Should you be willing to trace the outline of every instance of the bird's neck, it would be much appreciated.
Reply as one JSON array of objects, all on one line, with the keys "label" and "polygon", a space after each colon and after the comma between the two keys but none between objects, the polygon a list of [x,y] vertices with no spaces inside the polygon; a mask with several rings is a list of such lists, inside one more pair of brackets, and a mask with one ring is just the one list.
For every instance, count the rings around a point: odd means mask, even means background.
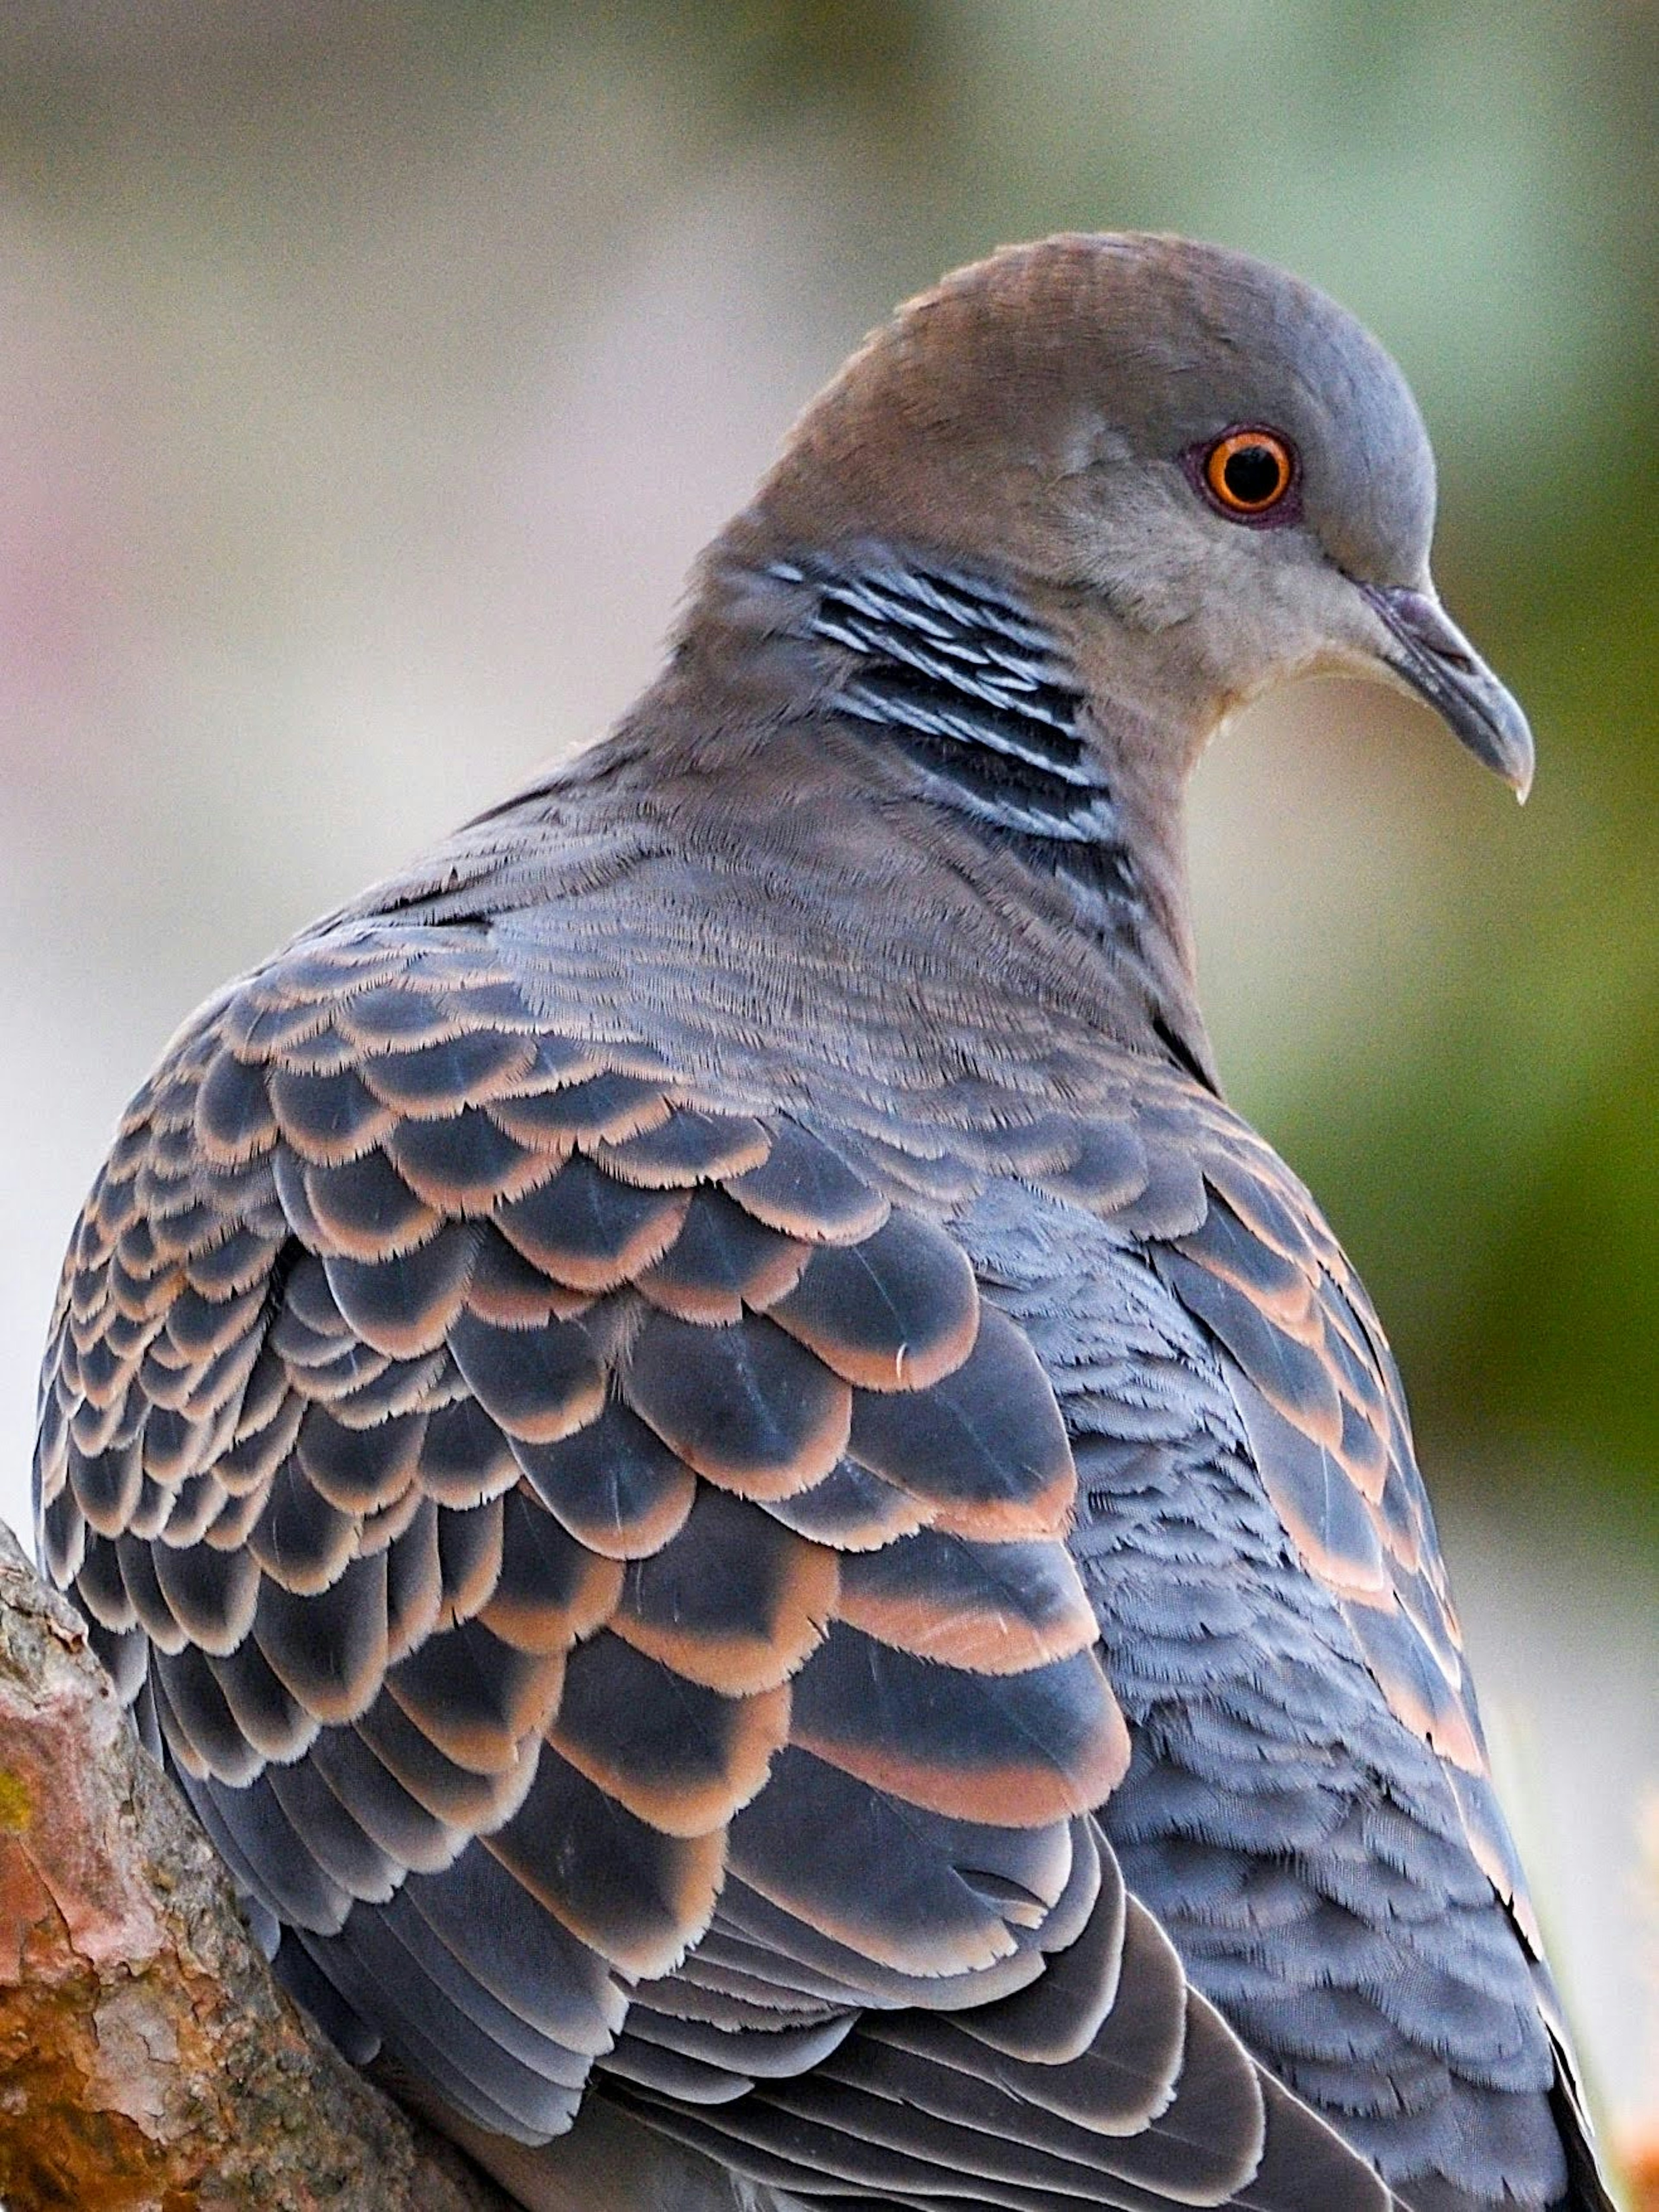
[{"label": "bird's neck", "polygon": [[910,815],[921,836],[981,884],[988,907],[1033,925],[1076,996],[1097,990],[1103,1023],[1133,1047],[1167,1054],[1208,1083],[1214,1079],[1210,1048],[1196,1001],[1185,862],[1182,793],[1193,744],[1157,726],[1133,678],[1133,655],[1090,651],[1075,610],[1054,598],[1041,608],[994,578],[960,565],[902,557],[881,549],[833,556],[770,548],[710,568],[684,636],[699,690],[734,684],[785,721],[777,740],[807,741],[826,769],[833,755],[842,789],[868,792],[890,821]]}]

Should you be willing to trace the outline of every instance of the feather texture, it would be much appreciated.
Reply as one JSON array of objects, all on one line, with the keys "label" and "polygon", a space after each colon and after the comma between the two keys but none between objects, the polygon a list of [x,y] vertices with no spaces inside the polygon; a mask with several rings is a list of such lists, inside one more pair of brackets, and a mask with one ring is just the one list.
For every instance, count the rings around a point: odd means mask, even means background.
[{"label": "feather texture", "polygon": [[[945,1212],[865,1136],[718,1103],[545,1033],[497,959],[385,925],[311,945],[215,1009],[137,1103],[65,1277],[41,1487],[88,1613],[147,1641],[161,1730],[194,1800],[253,1898],[290,1926],[352,2017],[477,2125],[532,2139],[568,2124],[590,2071],[660,2127],[750,2165],[923,2203],[946,2155],[996,2203],[1042,2207],[1096,2187],[1121,2203],[1259,2202],[1251,2177],[1300,2129],[1275,2204],[1299,2205],[1298,2163],[1341,2160],[1316,2119],[1263,2075],[1193,1987],[1209,1988],[1325,2104],[1339,2055],[1391,2065],[1413,2033],[1400,1998],[1332,1989],[1248,1984],[1206,1887],[1255,1881],[1250,1825],[1179,1810],[1218,1768],[1170,1745],[1108,1825],[1191,1942],[1188,1967],[1120,1878],[1111,1841],[1077,1819],[1117,1802],[1131,1745],[1099,1662],[1098,1559],[1112,1511],[1077,1484],[1067,1429],[1093,1441],[1102,1364],[1129,1356],[1121,1313],[1074,1311],[1030,1254],[1102,1237],[1098,1282],[1132,1262],[1150,1313],[1182,1315],[1265,1512],[1343,1624],[1384,1720],[1459,1775],[1434,1830],[1493,1860],[1504,1846],[1393,1374],[1364,1297],[1300,1192],[1231,1115],[1182,1079],[1132,1068],[1034,1144],[920,1121],[910,1140],[926,1185],[954,1160]],[[547,1927],[568,1989],[529,1987],[436,1901],[459,1882],[494,1884],[501,1924]],[[113,1326],[121,1294],[149,1315],[137,1386],[100,1355]],[[1466,2070],[1515,1976],[1494,1954],[1490,1993],[1471,1989]],[[1443,1965],[1419,2057],[1431,2073],[1451,2064]],[[1017,1203],[996,1146],[1037,1164]],[[1523,2039],[1501,2077],[1513,2096],[1534,2080]],[[1162,1424],[1187,1446],[1199,1414],[1174,1404]],[[1201,1849],[1183,1888],[1163,1861]],[[234,1500],[237,1540],[210,1540]],[[1357,2163],[1344,2202],[1372,2202]]]},{"label": "feather texture", "polygon": [[[36,1468],[42,1557],[203,1819],[290,1984],[359,2061],[381,2057],[534,2204],[592,2157],[636,2209],[741,2187],[754,2204],[1268,2212],[1606,2212],[1521,1874],[1499,1813],[1399,1380],[1371,1306],[1305,1191],[1219,1097],[1193,990],[1179,838],[1180,781],[1219,714],[1275,672],[1243,617],[1259,559],[1276,562],[1261,620],[1369,578],[1373,623],[1427,559],[1427,447],[1392,368],[1335,309],[1234,258],[1158,241],[1066,240],[945,284],[854,360],[704,563],[665,674],[605,746],[482,820],[217,996],[181,1032],[128,1110],[72,1237],[46,1357]],[[1211,422],[1266,421],[1242,322],[1320,449],[1297,488],[1321,552],[1226,528],[1182,466]],[[1519,760],[1495,681],[1468,659],[1440,702],[1477,749]],[[1331,639],[1294,629],[1280,659],[1313,665]]]}]

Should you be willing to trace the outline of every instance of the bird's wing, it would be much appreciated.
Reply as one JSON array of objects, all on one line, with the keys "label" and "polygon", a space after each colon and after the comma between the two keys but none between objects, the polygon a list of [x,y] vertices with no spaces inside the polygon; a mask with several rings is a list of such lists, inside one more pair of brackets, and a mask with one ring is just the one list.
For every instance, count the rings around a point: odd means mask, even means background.
[{"label": "bird's wing", "polygon": [[1368,2152],[1409,2201],[1439,2212],[1498,2201],[1602,2204],[1559,2013],[1495,1795],[1395,1369],[1370,1306],[1304,1189],[1223,1103],[1172,1068],[1121,1056],[1077,1109],[1056,1104],[1022,1128],[1016,1099],[933,1100],[931,1119],[841,1137],[895,1189],[945,1206],[985,1288],[1024,1329],[1054,1384],[1079,1471],[1079,1510],[1071,1540],[1102,1630],[1102,1650],[1136,1743],[1133,1764],[1103,1815],[1129,1887],[1174,1939],[1189,1974],[1263,2059]]},{"label": "bird's wing", "polygon": [[1227,1110],[1195,1098],[1185,1113],[1164,1109],[1169,1140],[1189,1148],[1204,1179],[1203,1218],[1158,1250],[1157,1268],[1221,1348],[1266,1492],[1308,1572],[1335,1596],[1391,1712],[1434,1751],[1454,1791],[1472,1853],[1538,1954],[1541,1947],[1518,1860],[1491,1784],[1486,1749],[1428,1498],[1415,1460],[1400,1373],[1366,1292],[1309,1195],[1261,1139]]},{"label": "bird's wing", "polygon": [[551,1032],[481,928],[416,929],[388,919],[313,938],[213,1004],[187,1028],[131,1108],[71,1245],[44,1378],[37,1477],[42,1550],[127,1692],[147,1705],[201,1817],[314,2003],[362,2054],[379,2048],[477,2124],[529,2141],[567,2126],[591,2072],[760,2178],[905,2203],[1220,2205],[1379,2209],[1389,2200],[1370,2168],[1245,2053],[1121,1880],[1095,1815],[1124,1770],[1128,1744],[1066,1539],[1076,1476],[1054,1392],[1024,1334],[986,1298],[957,1241],[784,1113],[696,1097],[653,1057]]},{"label": "bird's wing", "polygon": [[1031,1259],[1043,1239],[1028,1206],[1009,1231],[962,1224],[983,1273],[1000,1271],[1059,1389],[1085,1491],[1075,1547],[1103,1626],[1103,1648],[1137,1735],[1136,1769],[1107,1816],[1132,1886],[1161,1913],[1194,1975],[1260,2052],[1370,2151],[1413,2203],[1483,2201],[1510,2185],[1523,2201],[1554,2201],[1565,2153],[1571,2203],[1604,2205],[1565,2028],[1511,1839],[1492,1787],[1474,1698],[1395,1364],[1369,1299],[1307,1193],[1261,1139],[1218,1100],[1176,1073],[1142,1064],[1117,1121],[1097,1125],[1085,1158],[1035,1179],[1096,1218],[1095,1245],[1074,1229],[1055,1242],[1059,1262]]}]

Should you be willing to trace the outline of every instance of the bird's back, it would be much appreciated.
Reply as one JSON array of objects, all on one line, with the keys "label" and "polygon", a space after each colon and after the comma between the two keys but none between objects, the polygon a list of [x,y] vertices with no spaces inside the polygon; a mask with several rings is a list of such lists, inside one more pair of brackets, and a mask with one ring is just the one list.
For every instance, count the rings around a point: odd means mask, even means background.
[{"label": "bird's back", "polygon": [[[567,880],[525,901],[492,856],[535,845],[524,820],[493,825],[298,945],[206,1012],[141,1097],[76,1241],[48,1379],[44,1528],[131,1687],[143,1668],[184,1784],[252,1899],[280,1925],[295,1985],[362,2056],[374,2049],[476,2125],[534,2136],[567,2122],[586,2079],[672,2136],[775,2182],[921,2203],[926,2174],[985,2159],[989,2201],[1042,2207],[1094,2150],[1139,2204],[1168,2187],[1220,2203],[1261,2173],[1264,2098],[1293,2087],[1425,2207],[1558,2194],[1553,2057],[1516,1894],[1393,1373],[1369,1308],[1305,1195],[1266,1148],[1194,1077],[1014,992],[988,1025],[983,913],[917,963],[902,904],[872,904],[855,860],[808,868],[809,824],[732,856],[694,836],[670,852],[603,764],[536,803]],[[836,903],[860,915],[857,949],[834,943]],[[1183,2079],[1205,2130],[1166,2119]],[[1270,2201],[1308,2201],[1291,2169]]]}]

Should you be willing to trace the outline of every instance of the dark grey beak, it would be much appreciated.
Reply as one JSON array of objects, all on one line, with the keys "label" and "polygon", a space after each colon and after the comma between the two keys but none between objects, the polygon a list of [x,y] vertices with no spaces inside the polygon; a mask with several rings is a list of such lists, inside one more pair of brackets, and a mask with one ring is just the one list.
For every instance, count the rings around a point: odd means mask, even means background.
[{"label": "dark grey beak", "polygon": [[1389,630],[1398,650],[1387,656],[1389,667],[1431,706],[1476,757],[1497,771],[1524,802],[1532,784],[1535,750],[1528,721],[1520,706],[1432,597],[1406,587],[1360,586]]}]

